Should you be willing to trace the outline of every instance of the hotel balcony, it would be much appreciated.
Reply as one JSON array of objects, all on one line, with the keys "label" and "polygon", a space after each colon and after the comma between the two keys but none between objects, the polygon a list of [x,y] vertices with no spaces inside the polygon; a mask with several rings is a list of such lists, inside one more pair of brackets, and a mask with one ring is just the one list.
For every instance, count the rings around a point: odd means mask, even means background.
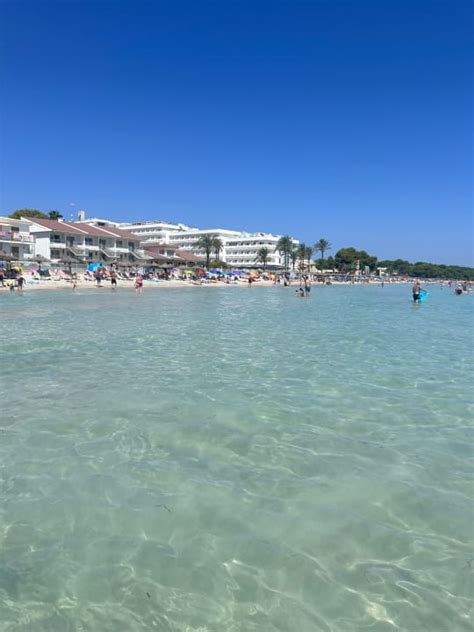
[{"label": "hotel balcony", "polygon": [[29,243],[33,243],[33,237],[29,235],[23,234],[19,234],[15,232],[5,231],[0,231],[0,242],[9,242],[13,241],[16,242]]}]

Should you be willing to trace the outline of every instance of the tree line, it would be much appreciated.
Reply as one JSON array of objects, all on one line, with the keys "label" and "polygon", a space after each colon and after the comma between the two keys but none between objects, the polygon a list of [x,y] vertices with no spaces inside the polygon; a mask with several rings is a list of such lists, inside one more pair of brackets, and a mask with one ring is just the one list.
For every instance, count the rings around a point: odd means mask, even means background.
[{"label": "tree line", "polygon": [[[389,260],[381,260],[363,250],[358,250],[352,246],[339,249],[334,256],[325,257],[326,252],[330,251],[332,247],[328,240],[322,238],[312,246],[307,246],[303,243],[296,246],[290,236],[282,236],[277,244],[276,249],[282,257],[285,270],[289,270],[290,264],[294,270],[299,261],[299,270],[310,269],[312,262],[312,256],[316,253],[320,254],[319,266],[320,270],[331,270],[346,274],[354,273],[358,268],[363,274],[367,268],[371,274],[379,268],[385,268],[388,275],[396,275],[417,278],[428,278],[451,279],[456,280],[460,279],[474,281],[474,268],[470,267],[422,262],[411,263],[403,259]],[[265,266],[268,259],[269,250],[263,247],[256,258]]]},{"label": "tree line", "polygon": [[62,219],[63,215],[57,210],[52,210],[46,213],[43,212],[37,209],[18,209],[8,216],[13,219],[29,218],[50,219],[55,220]]}]

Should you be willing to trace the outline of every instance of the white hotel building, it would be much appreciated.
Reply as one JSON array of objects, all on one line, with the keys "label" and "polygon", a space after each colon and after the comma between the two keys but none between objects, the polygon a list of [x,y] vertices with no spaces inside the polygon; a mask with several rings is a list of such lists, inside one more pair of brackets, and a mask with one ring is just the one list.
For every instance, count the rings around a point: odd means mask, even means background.
[{"label": "white hotel building", "polygon": [[[223,244],[223,248],[218,258],[232,266],[245,268],[262,266],[256,260],[258,251],[264,247],[269,250],[267,267],[274,268],[283,268],[283,259],[275,249],[280,236],[267,233],[252,233],[218,228],[214,229],[200,229],[187,226],[183,224],[175,224],[164,221],[148,221],[137,223],[122,223],[117,225],[121,228],[130,232],[140,237],[142,246],[146,247],[158,243],[169,243],[182,250],[188,250],[197,255],[203,255],[202,251],[195,247],[200,237],[207,235],[219,238]],[[293,240],[297,246],[298,240]]]}]

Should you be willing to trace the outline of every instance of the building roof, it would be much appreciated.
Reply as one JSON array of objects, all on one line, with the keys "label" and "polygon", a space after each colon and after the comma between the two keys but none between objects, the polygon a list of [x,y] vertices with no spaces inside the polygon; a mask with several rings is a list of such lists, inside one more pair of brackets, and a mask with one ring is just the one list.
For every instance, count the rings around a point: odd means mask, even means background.
[{"label": "building roof", "polygon": [[170,257],[154,251],[147,249],[145,253],[147,257],[149,257],[152,259],[156,261],[169,262],[174,262],[176,261],[176,257]]},{"label": "building roof", "polygon": [[184,260],[190,262],[200,262],[205,261],[205,256],[198,256],[186,250],[179,249],[175,251],[175,256],[179,257]]},{"label": "building roof", "polygon": [[150,241],[145,241],[147,242],[142,242],[143,248],[146,250],[154,250],[158,249],[158,248],[171,250],[176,251],[178,247],[176,245],[167,243],[157,243]]},{"label": "building roof", "polygon": [[[105,226],[100,228],[101,231],[109,233],[114,236],[124,238],[135,241],[139,241],[142,239],[137,235],[130,232],[114,226]],[[99,228],[98,226],[94,228]]]},{"label": "building roof", "polygon": [[81,227],[75,226],[71,223],[65,221],[61,221],[39,218],[30,218],[32,223],[44,228],[48,230],[62,233],[66,233],[87,234],[87,231]]},{"label": "building roof", "polygon": [[100,227],[81,222],[69,222],[38,218],[34,218],[30,221],[46,229],[61,233],[72,233],[86,235],[93,235],[101,237],[117,237],[127,239],[131,241],[139,242],[140,238],[129,232],[110,226],[104,227]]}]

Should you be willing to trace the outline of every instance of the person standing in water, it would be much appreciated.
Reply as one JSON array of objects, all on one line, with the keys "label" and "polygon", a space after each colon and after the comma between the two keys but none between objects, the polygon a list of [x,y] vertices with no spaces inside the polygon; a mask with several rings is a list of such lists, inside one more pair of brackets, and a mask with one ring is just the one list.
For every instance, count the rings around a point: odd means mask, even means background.
[{"label": "person standing in water", "polygon": [[117,274],[113,269],[110,273],[111,287],[112,290],[116,290],[117,288]]},{"label": "person standing in water", "polygon": [[138,273],[135,278],[135,284],[134,282],[136,293],[141,294],[143,291],[143,277]]},{"label": "person standing in water", "polygon": [[422,289],[419,280],[417,280],[412,287],[412,291],[413,299],[414,302],[419,302]]},{"label": "person standing in water", "polygon": [[306,298],[310,298],[311,287],[311,283],[309,277],[310,276],[305,276],[304,279],[304,288],[305,296]]}]

